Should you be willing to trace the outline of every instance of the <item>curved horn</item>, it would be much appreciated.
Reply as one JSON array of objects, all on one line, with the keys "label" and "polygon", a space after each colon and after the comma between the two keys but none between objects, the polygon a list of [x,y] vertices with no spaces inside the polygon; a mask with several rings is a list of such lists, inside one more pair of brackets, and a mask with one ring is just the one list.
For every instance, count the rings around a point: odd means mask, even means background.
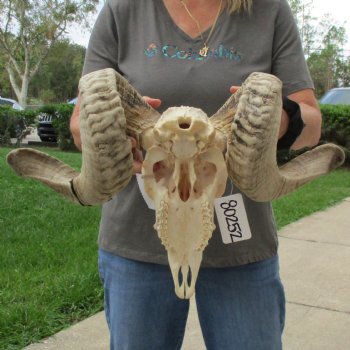
[{"label": "curved horn", "polygon": [[7,161],[17,175],[38,180],[50,187],[72,201],[78,201],[71,186],[71,180],[79,175],[79,173],[69,166],[61,161],[42,152],[32,149],[26,148],[22,148],[11,151],[7,156]]},{"label": "curved horn", "polygon": [[289,193],[313,179],[329,172],[342,164],[345,158],[343,150],[337,146],[329,144],[318,147],[296,158],[279,169],[276,160],[277,143],[282,107],[281,88],[282,84],[279,79],[271,75],[263,73],[252,73],[242,86],[235,116],[231,128],[232,134],[228,141],[228,149],[226,157],[229,175],[236,185],[250,198],[257,201],[269,201]]},{"label": "curved horn", "polygon": [[[128,126],[135,137],[139,136],[145,128],[150,127],[157,113],[143,101],[141,96],[117,73],[111,69],[105,69],[88,74],[81,78],[79,88],[81,97],[80,112],[80,127],[82,146],[82,166],[80,174],[64,163],[44,153],[30,149],[18,149],[10,152],[7,158],[8,163],[18,175],[39,180],[67,198],[85,205],[91,205],[105,202],[127,185],[132,175],[133,169],[133,162],[131,150],[131,144],[127,136]],[[134,122],[138,117],[143,120],[135,127]],[[126,120],[125,115],[131,119]]]}]

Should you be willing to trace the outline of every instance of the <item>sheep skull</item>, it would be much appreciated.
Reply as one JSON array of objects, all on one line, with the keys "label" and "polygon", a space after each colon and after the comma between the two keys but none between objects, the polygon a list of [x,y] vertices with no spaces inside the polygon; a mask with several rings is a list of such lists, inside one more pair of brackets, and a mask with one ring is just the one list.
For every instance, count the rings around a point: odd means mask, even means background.
[{"label": "sheep skull", "polygon": [[173,107],[164,112],[154,127],[153,132],[154,145],[147,150],[142,170],[146,192],[154,200],[156,211],[156,219],[155,228],[168,254],[168,258],[174,281],[176,294],[181,298],[189,298],[194,292],[194,288],[202,257],[203,250],[207,245],[215,226],[213,222],[213,208],[214,198],[221,196],[225,189],[227,178],[227,171],[223,151],[216,146],[215,137],[217,132],[210,123],[208,117],[202,110],[189,107]]}]

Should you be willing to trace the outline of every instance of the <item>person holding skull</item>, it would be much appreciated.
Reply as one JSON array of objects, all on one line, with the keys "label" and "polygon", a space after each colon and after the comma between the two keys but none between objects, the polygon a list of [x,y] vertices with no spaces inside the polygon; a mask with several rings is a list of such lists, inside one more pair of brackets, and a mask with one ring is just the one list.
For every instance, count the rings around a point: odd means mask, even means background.
[{"label": "person holding skull", "polygon": [[[316,146],[320,137],[321,117],[313,89],[313,83],[307,68],[297,28],[287,0],[107,0],[95,24],[86,54],[83,75],[106,68],[112,68],[121,74],[143,95],[146,102],[161,113],[171,106],[190,106],[200,108],[209,115],[213,115],[238,88],[252,72],[262,72],[274,75],[282,81],[284,108],[280,117],[279,146],[294,149]],[[110,332],[111,349],[181,349],[190,302],[180,299],[175,295],[165,249],[154,231],[154,215],[143,200],[136,178],[134,176],[125,189],[103,205],[99,237],[99,267],[105,293],[105,310]],[[205,343],[208,349],[270,350],[282,350],[281,338],[285,316],[285,303],[283,287],[279,275],[276,227],[270,202],[257,202],[242,194],[252,238],[236,243],[224,244],[217,225],[204,253],[195,293],[199,318]],[[71,120],[71,129],[76,145],[81,148],[79,120],[80,103],[79,98]],[[135,173],[141,172],[143,156],[136,139],[131,138]],[[226,186],[225,195],[242,193],[231,181]]]}]

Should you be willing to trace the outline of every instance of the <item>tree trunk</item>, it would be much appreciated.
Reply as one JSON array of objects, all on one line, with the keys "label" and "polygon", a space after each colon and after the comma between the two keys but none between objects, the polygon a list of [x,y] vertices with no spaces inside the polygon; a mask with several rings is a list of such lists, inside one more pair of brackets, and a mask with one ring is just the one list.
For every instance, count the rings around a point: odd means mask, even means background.
[{"label": "tree trunk", "polygon": [[8,72],[11,85],[17,97],[17,100],[19,100],[21,94],[21,90],[18,84],[17,83],[16,76],[15,72],[10,65],[7,65],[6,68],[7,72]]},{"label": "tree trunk", "polygon": [[[6,67],[6,68],[9,75],[11,85],[16,95],[18,101],[20,105],[24,107],[27,105],[27,101],[28,89],[31,78],[28,74],[25,74],[20,77],[20,82],[16,79],[16,74],[14,70],[10,67]],[[20,87],[19,82],[21,85]]]},{"label": "tree trunk", "polygon": [[30,80],[30,76],[25,74],[25,75],[22,76],[22,84],[20,96],[18,99],[19,99],[19,103],[25,108],[27,104],[28,87],[29,87]]}]

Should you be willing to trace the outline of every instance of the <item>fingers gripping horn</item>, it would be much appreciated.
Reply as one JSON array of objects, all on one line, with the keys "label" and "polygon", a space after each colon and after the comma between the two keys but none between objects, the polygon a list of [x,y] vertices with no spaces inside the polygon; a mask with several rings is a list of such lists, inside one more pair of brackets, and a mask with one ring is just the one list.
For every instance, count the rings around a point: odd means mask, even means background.
[{"label": "fingers gripping horn", "polygon": [[[64,163],[44,153],[30,149],[18,149],[10,152],[7,158],[8,163],[18,175],[35,179],[44,183],[67,198],[85,205],[99,204],[107,201],[127,185],[132,175],[133,169],[133,162],[130,141],[127,136],[127,125],[126,116],[127,112],[131,113],[130,109],[124,110],[122,99],[132,97],[136,100],[142,100],[141,96],[117,73],[111,69],[105,69],[88,74],[81,78],[79,88],[81,97],[80,112],[80,127],[82,146],[82,165],[80,174]],[[135,129],[130,130],[138,135],[143,131],[142,126]],[[124,106],[128,107],[128,102],[124,102]],[[121,93],[117,90],[121,86]],[[148,107],[148,114],[151,114]]]},{"label": "fingers gripping horn", "polygon": [[342,164],[344,160],[344,152],[340,147],[330,144],[320,146],[296,158],[279,169],[277,163],[276,156],[278,136],[282,109],[281,83],[279,79],[271,75],[263,73],[254,73],[249,76],[240,89],[236,113],[231,124],[231,134],[229,138],[226,159],[229,176],[240,189],[250,198],[257,201],[269,201],[291,192],[317,177],[326,174]]}]

